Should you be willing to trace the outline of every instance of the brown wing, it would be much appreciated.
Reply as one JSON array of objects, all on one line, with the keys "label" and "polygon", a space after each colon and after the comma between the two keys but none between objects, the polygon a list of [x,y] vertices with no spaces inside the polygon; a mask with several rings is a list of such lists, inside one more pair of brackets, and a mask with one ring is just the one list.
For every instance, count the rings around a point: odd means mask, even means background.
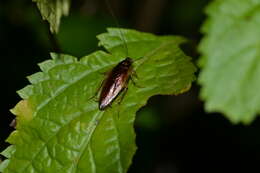
[{"label": "brown wing", "polygon": [[132,60],[130,58],[126,58],[126,59],[122,61],[116,66],[113,69],[109,74],[105,81],[100,94],[99,103],[99,108],[100,110],[104,110],[106,107],[110,105],[123,89],[126,87],[129,80],[132,69],[131,62],[132,64]]}]

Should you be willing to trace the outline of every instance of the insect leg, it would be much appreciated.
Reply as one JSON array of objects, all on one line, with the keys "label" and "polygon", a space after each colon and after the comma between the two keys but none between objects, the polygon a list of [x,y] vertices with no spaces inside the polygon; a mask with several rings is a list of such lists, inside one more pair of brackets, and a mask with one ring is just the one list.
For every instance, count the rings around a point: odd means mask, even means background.
[{"label": "insect leg", "polygon": [[[89,98],[89,100],[95,98],[98,94],[106,81],[107,80],[103,80],[98,88],[93,96]],[[108,76],[111,70],[110,71],[102,72],[99,73],[102,75]],[[98,102],[97,98],[95,101]]]},{"label": "insect leg", "polygon": [[132,76],[136,78],[137,80],[138,78],[138,76],[135,70],[132,70]]},{"label": "insect leg", "polygon": [[[120,105],[123,100],[123,99],[125,96],[128,90],[128,87],[125,87],[121,92],[121,94],[118,102],[119,106],[120,106]],[[117,118],[119,119],[120,110],[118,110],[118,113]]]},{"label": "insect leg", "polygon": [[[88,99],[89,100],[90,100],[96,97],[97,97],[97,96],[105,82],[105,80],[103,80],[98,88],[93,96]],[[97,98],[94,100],[97,102],[98,102]]]},{"label": "insect leg", "polygon": [[125,87],[121,92],[120,98],[118,104],[120,105],[123,100],[123,99],[125,96],[127,92],[128,88],[129,87]]},{"label": "insect leg", "polygon": [[111,69],[104,71],[98,73],[101,75],[105,75],[105,76],[109,75],[109,74],[111,71]]},{"label": "insect leg", "polygon": [[[144,88],[144,87],[137,84],[135,80],[137,79],[135,79],[131,76],[130,75],[130,80],[133,82],[134,86],[138,87],[139,88]],[[136,77],[135,75],[134,77]]]}]

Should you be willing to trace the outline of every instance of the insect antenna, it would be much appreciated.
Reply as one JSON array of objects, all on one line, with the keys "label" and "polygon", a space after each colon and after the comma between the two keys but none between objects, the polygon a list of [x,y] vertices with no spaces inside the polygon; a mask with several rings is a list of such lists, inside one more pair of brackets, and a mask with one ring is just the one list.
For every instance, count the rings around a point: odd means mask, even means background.
[{"label": "insect antenna", "polygon": [[120,30],[120,26],[115,14],[112,7],[109,3],[108,0],[105,0],[107,6],[109,11],[114,19],[116,25],[119,29],[120,38],[123,42],[124,47],[126,52],[126,57],[128,57],[128,47],[126,41],[126,40],[121,29]]}]

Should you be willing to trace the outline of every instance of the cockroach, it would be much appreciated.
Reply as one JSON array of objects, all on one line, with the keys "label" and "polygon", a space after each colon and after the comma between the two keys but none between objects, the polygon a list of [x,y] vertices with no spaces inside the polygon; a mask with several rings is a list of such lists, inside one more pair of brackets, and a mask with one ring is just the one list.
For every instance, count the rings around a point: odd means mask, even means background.
[{"label": "cockroach", "polygon": [[[133,68],[133,59],[132,59],[127,56],[128,54],[128,50],[127,45],[122,32],[119,29],[120,33],[120,36],[124,42],[124,46],[126,50],[126,58],[120,62],[109,72],[107,76],[102,83],[98,103],[99,101],[99,110],[103,110],[110,106],[120,93],[125,92],[126,92],[128,85],[129,80],[131,79],[131,75],[132,75],[134,71]],[[117,26],[119,26],[118,22],[117,22],[115,14],[113,12],[112,8],[108,2],[108,0],[106,0],[106,3],[109,9],[109,10],[116,22]]]},{"label": "cockroach", "polygon": [[102,110],[103,110],[112,104],[112,102],[116,99],[119,94],[127,89],[127,86],[132,74],[133,70],[133,61],[131,58],[127,57],[122,61],[120,62],[108,73],[107,77],[103,82],[99,98],[99,109]]}]

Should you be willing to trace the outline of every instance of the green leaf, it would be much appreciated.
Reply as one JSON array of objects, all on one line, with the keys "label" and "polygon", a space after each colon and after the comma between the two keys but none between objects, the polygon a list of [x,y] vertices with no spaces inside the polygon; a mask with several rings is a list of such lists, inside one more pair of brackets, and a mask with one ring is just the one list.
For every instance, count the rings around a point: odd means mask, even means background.
[{"label": "green leaf", "polygon": [[12,145],[7,148],[2,152],[1,151],[1,155],[7,158],[10,158],[11,156],[15,151],[15,147],[16,146]]},{"label": "green leaf", "polygon": [[174,36],[161,37],[132,30],[122,30],[129,50],[129,56],[135,60],[134,68],[138,77],[135,82],[142,87],[137,87],[130,81],[128,85],[128,89],[120,104],[118,99],[108,108],[103,111],[98,110],[98,103],[92,99],[105,77],[102,73],[110,70],[124,58],[124,46],[120,38],[119,29],[109,29],[107,33],[99,35],[100,45],[105,46],[112,54],[101,51],[95,52],[78,60],[74,57],[67,55],[51,54],[53,59],[39,64],[42,71],[28,77],[32,84],[18,92],[23,99],[12,111],[17,117],[17,130],[6,140],[15,146],[15,151],[9,159],[9,163],[3,172],[8,173],[14,172],[19,173],[98,173],[125,173],[132,162],[132,158],[136,150],[135,141],[135,134],[133,126],[135,119],[135,114],[140,107],[144,106],[150,97],[157,94],[179,94],[188,90],[195,78],[194,74],[196,70],[189,57],[185,55],[178,46],[185,40]]},{"label": "green leaf", "polygon": [[203,26],[202,30],[205,36],[200,44],[199,50],[202,54],[199,63],[202,69],[202,70],[199,76],[199,82],[202,86],[201,94],[201,98],[206,101],[205,105],[207,112],[221,112],[234,123],[242,122],[245,123],[250,123],[260,112],[260,93],[258,92],[260,87],[260,82],[259,78],[260,74],[260,53],[259,49],[260,41],[260,0],[246,0],[240,1],[234,0],[216,0],[209,5],[206,11],[208,15],[208,18]]},{"label": "green leaf", "polygon": [[2,163],[0,160],[0,172],[3,172],[4,170],[8,165],[10,160],[4,160]]},{"label": "green leaf", "polygon": [[52,33],[56,32],[57,33],[59,29],[60,21],[60,20],[63,15],[67,16],[69,14],[70,0],[32,0],[34,3],[35,1],[39,9],[44,20],[47,20],[50,24],[50,29]]}]

